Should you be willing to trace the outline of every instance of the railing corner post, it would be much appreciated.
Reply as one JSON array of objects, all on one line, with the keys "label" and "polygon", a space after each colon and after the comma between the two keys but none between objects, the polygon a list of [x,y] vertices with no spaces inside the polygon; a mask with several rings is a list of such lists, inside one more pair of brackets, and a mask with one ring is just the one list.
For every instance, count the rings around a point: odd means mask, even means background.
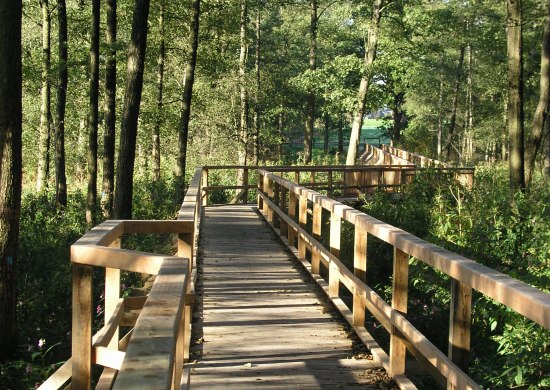
[{"label": "railing corner post", "polygon": [[[408,272],[409,268],[408,261],[409,256],[398,248],[394,248],[393,271],[392,296],[392,308],[397,311],[403,314],[407,314],[408,288]],[[390,348],[390,366],[389,375],[392,377],[406,373],[405,372],[406,346],[403,335],[399,331],[395,325],[391,325]]]},{"label": "railing corner post", "polygon": [[92,279],[93,271],[91,266],[76,263],[72,263],[72,324],[72,387],[76,389],[82,389],[87,390],[91,389],[92,348]]}]

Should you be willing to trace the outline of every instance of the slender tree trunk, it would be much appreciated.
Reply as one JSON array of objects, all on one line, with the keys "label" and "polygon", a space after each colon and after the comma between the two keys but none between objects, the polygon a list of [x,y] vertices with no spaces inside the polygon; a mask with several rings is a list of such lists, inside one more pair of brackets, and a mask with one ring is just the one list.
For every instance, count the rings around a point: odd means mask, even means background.
[{"label": "slender tree trunk", "polygon": [[541,53],[540,90],[539,100],[534,117],[532,130],[528,137],[525,152],[525,179],[526,185],[529,185],[533,174],[537,155],[544,137],[545,122],[548,121],[548,113],[550,106],[550,0],[547,3],[547,13],[545,22]]},{"label": "slender tree trunk", "polygon": [[100,15],[100,0],[92,0],[92,22],[89,72],[90,70],[89,83],[89,122],[87,164],[88,183],[87,188],[86,217],[86,221],[89,225],[94,223],[96,202],[97,198],[97,174],[98,122],[99,72],[99,37]]},{"label": "slender tree trunk", "polygon": [[354,115],[348,150],[346,161],[346,165],[354,165],[356,160],[358,145],[361,133],[368,89],[371,77],[371,72],[370,67],[375,60],[377,47],[381,15],[384,0],[375,0],[373,6],[373,12],[370,25],[368,31],[368,36],[365,49],[365,53],[363,69],[363,74],[359,88],[356,111]]},{"label": "slender tree trunk", "polygon": [[544,146],[545,144],[544,150],[545,148],[544,157],[544,162],[543,177],[546,183],[550,182],[550,121],[546,121],[545,125],[546,129],[546,138]]},{"label": "slender tree trunk", "polygon": [[256,13],[256,37],[255,68],[255,72],[256,84],[254,100],[253,127],[254,125],[254,144],[253,159],[256,166],[259,162],[259,152],[260,130],[260,94],[261,82],[260,63],[261,57],[260,53],[261,45],[261,4],[258,2]]},{"label": "slender tree trunk", "polygon": [[132,219],[133,176],[135,159],[138,120],[143,83],[144,63],[146,50],[147,28],[150,0],[135,0],[131,36],[128,51],[128,64],[125,87],[124,104],[121,121],[120,148],[117,162],[116,183],[114,202],[114,218],[119,219]]},{"label": "slender tree trunk", "polygon": [[68,58],[67,43],[67,26],[66,5],[65,0],[57,0],[58,17],[59,59],[58,74],[59,72],[59,82],[57,90],[56,120],[55,139],[55,160],[56,182],[56,190],[55,201],[56,205],[63,207],[67,205],[67,191],[65,157],[65,119],[66,97],[68,81],[67,62]]},{"label": "slender tree trunk", "polygon": [[328,154],[329,146],[330,124],[330,115],[327,113],[325,113],[324,118],[324,131],[323,150],[325,155],[327,155]]},{"label": "slender tree trunk", "polygon": [[343,127],[344,125],[343,116],[344,118],[343,113],[340,113],[340,117],[338,131],[338,155],[341,156],[343,155],[343,149],[344,151],[343,142],[343,132],[344,134]]},{"label": "slender tree trunk", "polygon": [[[307,100],[306,119],[306,128],[304,140],[304,158],[306,163],[310,163],[312,159],[313,140],[315,117],[315,102],[316,98],[315,91],[312,90],[308,92]],[[313,73],[316,69],[316,57],[317,35],[317,22],[318,18],[317,13],[317,0],[310,0],[310,36],[309,59],[309,70]]]},{"label": "slender tree trunk", "polygon": [[284,137],[284,118],[283,107],[281,103],[279,110],[278,119],[278,132],[279,136],[278,151],[278,161],[282,161],[283,157],[283,153]]},{"label": "slender tree trunk", "polygon": [[22,168],[22,70],[21,36],[22,6],[21,0],[0,0],[0,336],[0,361],[9,358],[15,353],[18,344],[17,336],[16,305],[17,301],[16,276],[16,266],[18,257],[19,220],[21,200]]},{"label": "slender tree trunk", "polygon": [[523,96],[522,25],[522,21],[521,0],[507,0],[507,28],[508,80],[508,107],[507,112],[508,116],[509,142],[510,186],[512,193],[525,189],[524,162],[524,119]]},{"label": "slender tree trunk", "polygon": [[106,18],[107,22],[106,35],[107,51],[105,73],[105,121],[102,188],[101,205],[103,214],[105,218],[110,218],[112,214],[113,203],[114,183],[115,148],[116,126],[116,90],[117,62],[116,58],[117,24],[117,0],[106,0]]},{"label": "slender tree trunk", "polygon": [[190,118],[195,68],[196,64],[199,39],[200,0],[193,0],[193,12],[190,27],[190,33],[187,50],[187,61],[185,69],[183,94],[181,110],[179,131],[178,144],[179,149],[176,166],[176,181],[178,186],[178,190],[183,194],[183,187],[185,178],[186,162],[186,157]]},{"label": "slender tree trunk", "polygon": [[[248,91],[246,81],[247,42],[246,41],[247,13],[247,0],[241,0],[240,31],[240,46],[239,69],[240,101],[240,134],[238,156],[238,165],[247,165],[248,159],[248,139],[249,135],[248,124],[248,114],[249,110],[248,101]],[[237,175],[237,185],[244,185],[244,170],[239,169]],[[235,201],[243,195],[246,191],[242,190],[234,197],[233,201]]]},{"label": "slender tree trunk", "polygon": [[50,163],[49,159],[51,131],[50,125],[51,113],[51,86],[50,81],[51,51],[51,19],[48,0],[41,0],[40,3],[42,14],[42,63],[41,84],[40,130],[39,155],[38,161],[37,184],[37,192],[48,186],[49,170]]},{"label": "slender tree trunk", "polygon": [[441,75],[440,83],[439,87],[438,108],[438,116],[437,139],[437,159],[441,161],[442,155],[442,144],[443,122],[443,115],[444,117],[443,108],[443,91],[444,85],[443,80],[443,76]]},{"label": "slender tree trunk", "polygon": [[452,147],[456,125],[456,119],[457,115],[458,105],[460,90],[462,79],[463,67],[465,51],[465,46],[460,47],[458,66],[457,69],[455,85],[453,93],[452,108],[451,117],[450,119],[449,128],[447,133],[445,151],[446,149],[446,160],[450,161],[452,157]]},{"label": "slender tree trunk", "polygon": [[163,89],[164,73],[165,51],[164,24],[164,0],[159,1],[159,36],[160,40],[159,45],[159,51],[157,61],[157,110],[153,132],[153,147],[152,151],[153,163],[153,182],[159,182],[160,180],[161,159],[160,152],[160,130],[163,119]]},{"label": "slender tree trunk", "polygon": [[401,132],[403,128],[406,121],[405,114],[403,110],[403,105],[405,101],[405,92],[397,92],[393,97],[392,107],[393,115],[393,124],[392,135],[391,139],[393,144],[399,143],[401,136]]}]

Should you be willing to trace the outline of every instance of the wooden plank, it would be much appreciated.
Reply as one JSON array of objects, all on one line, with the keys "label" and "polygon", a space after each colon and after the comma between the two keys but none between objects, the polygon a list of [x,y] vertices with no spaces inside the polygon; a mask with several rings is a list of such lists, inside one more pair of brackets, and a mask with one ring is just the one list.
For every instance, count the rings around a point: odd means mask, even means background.
[{"label": "wooden plank", "polygon": [[113,384],[115,379],[118,372],[118,370],[115,370],[111,368],[104,368],[104,369],[101,375],[95,388],[95,390],[111,390]]},{"label": "wooden plank", "polygon": [[[289,192],[289,203],[288,214],[289,218],[293,221],[295,220],[297,201],[297,197],[296,193],[292,192]],[[290,224],[289,223],[288,230],[288,243],[289,241],[291,247],[295,246],[296,233],[295,229],[290,226]],[[264,198],[264,204],[266,200]],[[281,214],[280,217],[284,217]]]},{"label": "wooden plank", "polygon": [[[306,228],[307,222],[308,201],[306,197],[303,196],[299,196],[299,225],[304,229]],[[298,235],[298,246],[299,258],[306,258],[306,248],[307,250],[306,244],[302,237]]]},{"label": "wooden plank", "polygon": [[[392,308],[397,311],[404,314],[407,313],[408,289],[408,262],[409,258],[407,254],[398,249],[394,249],[393,270],[392,293]],[[402,333],[392,324],[390,336],[390,376],[405,374],[406,345]]]},{"label": "wooden plank", "polygon": [[341,223],[342,219],[338,216],[333,214],[330,219],[330,234],[329,238],[330,242],[330,251],[334,256],[339,257],[341,244]]},{"label": "wooden plank", "polygon": [[[318,203],[313,203],[313,207],[312,236],[317,241],[320,239],[322,231],[322,208]],[[320,255],[319,251],[313,247],[312,252],[311,269],[312,273],[316,274],[320,274]]]},{"label": "wooden plank", "polygon": [[56,390],[62,388],[64,384],[68,382],[71,378],[72,374],[72,359],[70,358],[59,368],[44,382],[38,387],[38,390]]},{"label": "wooden plank", "polygon": [[[124,299],[120,297],[114,309],[112,309],[111,314],[109,318],[106,322],[104,326],[96,333],[92,339],[92,346],[97,347],[101,346],[104,347],[108,347],[112,349],[118,350],[118,324],[119,324],[124,313]],[[114,338],[115,334],[117,337]]]},{"label": "wooden plank", "polygon": [[73,263],[72,298],[72,384],[75,388],[84,390],[91,389],[91,372],[92,350],[91,346],[92,330],[92,278],[93,272],[91,266],[84,265]]},{"label": "wooden plank", "polygon": [[127,349],[126,354],[113,389],[142,389],[161,388],[166,389],[171,388],[174,365],[174,358],[177,336],[182,318],[185,292],[187,288],[188,278],[187,272],[188,268],[187,259],[177,258],[167,258],[163,263],[162,267],[154,283],[134,329],[131,341]]},{"label": "wooden plank", "polygon": [[[449,337],[448,357],[458,366],[463,370],[466,370],[470,352],[471,317],[472,305],[472,291],[471,287],[452,279],[451,282],[451,293]],[[453,390],[458,389],[449,382],[448,389]]]},{"label": "wooden plank", "polygon": [[367,232],[362,230],[355,225],[354,251],[354,273],[361,281],[366,281],[367,261]]},{"label": "wooden plank", "polygon": [[202,205],[207,207],[208,203],[208,192],[203,188],[208,187],[208,168],[203,167],[202,172],[201,186],[202,190],[202,196],[201,194],[202,200]]},{"label": "wooden plank", "polygon": [[116,370],[120,370],[121,367],[125,358],[126,353],[121,351],[109,349],[105,347],[100,346],[93,348],[92,363]]},{"label": "wooden plank", "polygon": [[193,225],[192,221],[181,220],[175,219],[177,220],[124,220],[124,234],[143,234],[148,233],[167,234],[188,233],[193,232]]},{"label": "wooden plank", "polygon": [[[115,268],[105,268],[105,293],[104,323],[107,324],[119,306],[120,288],[120,270]],[[118,340],[119,338],[118,325],[114,330],[111,336],[111,340],[108,346],[112,349],[118,349]],[[121,242],[120,238],[111,243],[109,247],[116,248],[120,248]],[[120,316],[116,322],[120,322]]]},{"label": "wooden plank", "polygon": [[154,275],[158,273],[162,263],[166,260],[175,257],[161,255],[157,255],[143,252],[97,246],[77,245],[71,246],[71,259],[73,263],[114,268],[135,272],[145,273]]}]

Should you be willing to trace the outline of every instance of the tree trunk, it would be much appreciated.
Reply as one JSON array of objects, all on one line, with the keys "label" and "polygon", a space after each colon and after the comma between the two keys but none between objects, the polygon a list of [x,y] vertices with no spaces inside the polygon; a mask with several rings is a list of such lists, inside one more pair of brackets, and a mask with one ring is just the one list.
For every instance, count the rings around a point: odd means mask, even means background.
[{"label": "tree trunk", "polygon": [[521,0],[507,0],[507,25],[506,29],[507,35],[508,75],[508,105],[507,112],[509,135],[509,150],[510,186],[512,193],[525,189],[524,162],[524,124],[523,95],[522,26],[522,21]]},{"label": "tree trunk", "polygon": [[391,139],[393,144],[399,143],[401,136],[401,132],[404,127],[406,123],[406,119],[405,114],[403,110],[403,105],[405,101],[405,92],[398,92],[393,95],[392,109],[393,115],[393,126]]},{"label": "tree trunk", "polygon": [[65,0],[57,0],[58,17],[59,59],[58,74],[59,72],[59,82],[57,90],[56,120],[55,137],[55,161],[56,183],[55,205],[63,207],[67,205],[67,188],[66,177],[65,154],[65,120],[66,98],[68,80],[67,63],[68,58],[67,43],[67,26],[66,5]]},{"label": "tree trunk", "polygon": [[183,94],[180,119],[178,143],[179,152],[178,153],[176,168],[176,182],[179,190],[183,196],[183,189],[185,177],[186,163],[186,156],[191,108],[195,69],[197,57],[199,38],[200,4],[200,0],[193,0],[193,12],[190,27],[190,33],[187,50],[187,61],[185,69]]},{"label": "tree trunk", "polygon": [[543,177],[546,183],[550,182],[550,121],[546,121],[545,128],[546,126],[546,134],[544,158],[544,162]]},{"label": "tree trunk", "polygon": [[51,87],[49,74],[51,62],[51,20],[48,0],[41,0],[40,5],[42,13],[42,46],[41,95],[40,120],[40,135],[37,180],[37,192],[48,186],[49,170],[49,159],[51,131],[50,127],[51,109]]},{"label": "tree trunk", "polygon": [[373,6],[373,12],[370,25],[368,31],[368,36],[365,51],[363,70],[363,74],[360,85],[358,95],[356,111],[354,115],[348,150],[346,161],[346,165],[354,165],[356,160],[358,146],[362,127],[368,89],[371,77],[371,72],[370,68],[376,57],[376,51],[377,47],[381,15],[384,0],[375,0]]},{"label": "tree trunk", "polygon": [[327,155],[328,154],[329,146],[330,124],[330,115],[327,113],[325,113],[324,118],[324,129],[323,150],[325,155]]},{"label": "tree trunk", "polygon": [[[238,157],[238,165],[247,165],[248,159],[248,114],[249,110],[248,103],[248,91],[246,83],[246,72],[247,50],[246,34],[247,14],[247,0],[241,0],[240,31],[240,46],[239,69],[240,101],[240,131]],[[237,185],[244,185],[244,170],[239,169],[237,173]],[[236,202],[246,191],[241,189],[233,199],[232,202]]]},{"label": "tree trunk", "polygon": [[452,156],[452,147],[455,129],[456,127],[456,120],[460,90],[461,83],[462,79],[463,67],[465,51],[465,46],[460,47],[458,66],[457,69],[455,85],[453,93],[452,108],[451,117],[450,119],[449,128],[447,133],[445,151],[446,149],[446,160],[451,162]]},{"label": "tree trunk", "polygon": [[278,153],[278,160],[281,161],[283,160],[283,156],[284,134],[284,116],[282,103],[279,108],[278,121],[278,131],[279,137],[278,150],[277,155]]},{"label": "tree trunk", "polygon": [[255,87],[254,106],[253,120],[254,132],[254,139],[253,160],[256,166],[259,162],[259,152],[260,130],[260,91],[261,85],[260,62],[261,58],[260,54],[261,42],[261,8],[259,3],[256,12],[256,39],[255,66],[256,88]]},{"label": "tree trunk", "polygon": [[86,217],[86,222],[91,225],[94,223],[96,202],[97,198],[97,174],[98,122],[99,72],[99,36],[100,14],[100,0],[92,0],[92,22],[89,71],[90,71],[89,82],[89,122],[87,164],[88,183],[87,188]]},{"label": "tree trunk", "polygon": [[[307,100],[306,119],[306,127],[304,141],[304,157],[305,163],[310,163],[312,159],[313,140],[315,116],[315,100],[316,98],[315,91],[312,90],[308,92]],[[310,36],[309,59],[309,70],[313,73],[316,69],[316,56],[317,34],[317,0],[310,0]]]},{"label": "tree trunk", "polygon": [[441,75],[439,90],[438,105],[438,116],[437,139],[437,159],[441,161],[442,155],[442,144],[443,122],[443,115],[444,117],[443,108],[443,90],[444,86],[443,79],[443,75]]},{"label": "tree trunk", "polygon": [[532,130],[528,137],[525,152],[525,179],[526,185],[529,185],[533,174],[537,155],[544,137],[545,122],[548,121],[548,113],[550,102],[550,0],[547,3],[547,13],[545,22],[541,53],[540,90],[539,100],[534,117]]},{"label": "tree trunk", "polygon": [[131,36],[128,51],[128,64],[125,87],[124,104],[122,115],[119,147],[120,147],[117,163],[116,184],[114,202],[114,218],[119,219],[132,219],[133,178],[138,120],[143,83],[144,63],[146,50],[147,28],[150,0],[135,0]]},{"label": "tree trunk", "polygon": [[153,164],[153,181],[157,183],[160,181],[160,165],[161,161],[160,150],[160,130],[163,119],[163,89],[164,73],[165,51],[164,24],[164,2],[161,0],[159,3],[159,35],[160,39],[159,46],[159,51],[157,61],[157,109],[154,127],[153,130],[153,146],[152,150]]},{"label": "tree trunk", "polygon": [[343,153],[344,148],[343,145],[343,128],[344,124],[343,117],[344,117],[343,113],[340,113],[340,117],[338,131],[338,150],[339,160]]},{"label": "tree trunk", "polygon": [[0,0],[0,320],[0,361],[10,357],[15,353],[18,345],[16,323],[16,266],[18,258],[19,220],[21,200],[22,170],[22,83],[21,38],[22,5],[21,0]]},{"label": "tree trunk", "polygon": [[105,73],[105,121],[102,188],[101,205],[103,214],[105,218],[110,218],[112,214],[113,203],[114,181],[115,144],[116,128],[116,78],[117,72],[116,68],[117,14],[117,0],[106,0],[106,17],[107,21],[106,38],[107,49]]}]

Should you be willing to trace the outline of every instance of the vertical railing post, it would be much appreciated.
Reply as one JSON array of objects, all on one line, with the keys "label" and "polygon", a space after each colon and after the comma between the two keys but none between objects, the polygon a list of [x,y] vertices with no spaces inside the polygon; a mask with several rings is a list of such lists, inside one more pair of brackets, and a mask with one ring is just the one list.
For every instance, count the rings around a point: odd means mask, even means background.
[{"label": "vertical railing post", "polygon": [[295,171],[295,178],[294,182],[299,185],[300,183],[300,171]]},{"label": "vertical railing post", "polygon": [[[274,199],[274,192],[273,187],[274,181],[269,178],[268,178],[266,191],[269,198],[273,201]],[[273,224],[273,208],[266,203],[267,209],[267,221],[271,224]]]},{"label": "vertical railing post", "polygon": [[[294,221],[295,219],[297,200],[297,196],[293,191],[289,191],[289,205],[288,214],[290,218]],[[295,230],[292,226],[288,226],[288,243],[290,247],[295,246],[296,231]]]},{"label": "vertical railing post", "polygon": [[[279,206],[283,214],[287,214],[287,197],[288,191],[286,187],[281,185],[280,189]],[[282,218],[279,219],[280,232],[279,230],[280,236],[287,236],[288,232],[288,225],[286,221]]]},{"label": "vertical railing post", "polygon": [[[273,182],[273,189],[274,193],[273,197],[273,201],[276,206],[280,208],[280,184],[276,182]],[[280,221],[279,214],[273,210],[273,227],[280,226]]]},{"label": "vertical railing post", "polygon": [[[266,176],[263,176],[263,186],[262,186],[264,194],[268,199],[270,194],[269,187],[269,180],[268,175],[264,175]],[[265,216],[267,217],[268,211],[268,202],[266,201],[263,202],[263,207],[262,209]]]},{"label": "vertical railing post", "polygon": [[[330,243],[330,253],[339,258],[340,253],[341,241],[341,217],[336,215],[332,211],[330,222],[330,235],[329,239]],[[329,265],[329,295],[331,298],[338,297],[339,293],[339,272],[337,267],[335,263],[331,261]]]},{"label": "vertical railing post", "polygon": [[[308,206],[307,208],[308,198],[300,193],[299,198],[299,224],[301,228],[305,230],[307,225],[307,212]],[[301,260],[306,258],[306,242],[299,233],[298,236],[298,256]]]},{"label": "vertical railing post", "polygon": [[327,192],[328,196],[332,198],[333,196],[333,171],[328,171],[328,188]]},{"label": "vertical railing post", "polygon": [[[191,278],[193,268],[194,242],[195,233],[194,228],[188,233],[178,233],[178,256],[186,258],[189,260],[188,267],[188,278]],[[188,303],[184,308],[184,315],[181,332],[184,332],[183,347],[183,360],[188,361],[189,357],[191,329],[192,306]],[[189,281],[186,293],[191,293],[192,284]]]},{"label": "vertical railing post", "polygon": [[[355,228],[354,251],[354,273],[361,281],[366,282],[367,255],[367,232],[360,228],[356,224]],[[365,320],[365,308],[363,304],[361,295],[357,289],[355,289],[353,297],[353,325],[358,326],[364,326]]]},{"label": "vertical railing post", "polygon": [[[319,241],[321,236],[322,222],[322,206],[314,201],[312,211],[313,215],[312,228],[312,235],[315,240]],[[314,274],[320,274],[320,251],[312,247],[311,272]]]},{"label": "vertical railing post", "polygon": [[[105,290],[104,292],[105,296],[104,323],[107,324],[117,305],[120,295],[120,269],[106,267],[105,270]],[[118,350],[119,332],[118,326],[108,346],[109,349]],[[121,244],[120,237],[108,245],[112,248],[120,248]]]},{"label": "vertical railing post", "polygon": [[[392,308],[404,314],[407,314],[408,288],[408,255],[399,249],[394,248],[393,271],[392,296]],[[405,373],[406,344],[403,337],[396,327],[392,324],[391,328],[390,345],[390,376],[400,375]]]},{"label": "vertical railing post", "polygon": [[[448,357],[464,371],[467,369],[470,347],[471,321],[472,297],[472,288],[469,286],[453,278],[451,280],[451,296],[450,313],[449,336]],[[455,386],[448,381],[447,390],[456,390]]]},{"label": "vertical railing post", "polygon": [[264,192],[263,183],[263,175],[259,170],[258,173],[258,189],[257,200],[258,210],[263,210],[264,204],[263,197],[262,199],[261,193]]},{"label": "vertical railing post", "polygon": [[249,181],[249,170],[248,168],[244,168],[243,175],[243,184],[244,188],[242,189],[243,193],[242,197],[243,201],[242,203],[245,204],[249,203],[248,202],[248,188],[247,188]]},{"label": "vertical railing post", "polygon": [[207,207],[208,203],[208,191],[204,188],[208,187],[208,169],[203,168],[202,173],[202,205]]},{"label": "vertical railing post", "polygon": [[91,389],[92,347],[91,341],[92,337],[92,279],[93,271],[91,266],[83,265],[73,262],[72,265],[72,334],[72,387],[76,389],[82,389],[87,390]]}]

